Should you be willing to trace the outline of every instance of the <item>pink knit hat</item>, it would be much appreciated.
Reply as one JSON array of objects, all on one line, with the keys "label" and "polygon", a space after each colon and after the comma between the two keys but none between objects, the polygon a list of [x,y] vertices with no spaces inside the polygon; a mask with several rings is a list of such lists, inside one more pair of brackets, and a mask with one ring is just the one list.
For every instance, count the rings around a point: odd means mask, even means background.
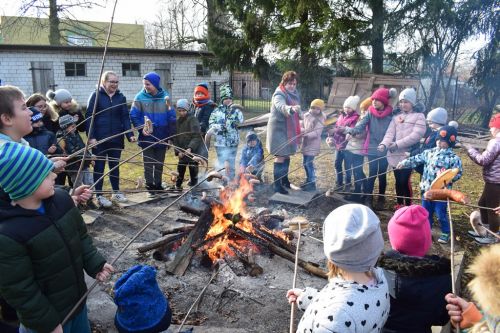
[{"label": "pink knit hat", "polygon": [[393,249],[403,254],[411,256],[423,257],[426,254],[430,247],[432,242],[430,224],[428,218],[428,213],[426,209],[418,205],[412,205],[403,207],[397,210],[389,222],[388,227],[389,240]]},{"label": "pink knit hat", "polygon": [[376,90],[375,90],[372,95],[371,98],[377,100],[378,100],[384,104],[384,105],[388,105],[389,103],[390,96],[389,93],[389,89],[385,88],[380,88]]}]

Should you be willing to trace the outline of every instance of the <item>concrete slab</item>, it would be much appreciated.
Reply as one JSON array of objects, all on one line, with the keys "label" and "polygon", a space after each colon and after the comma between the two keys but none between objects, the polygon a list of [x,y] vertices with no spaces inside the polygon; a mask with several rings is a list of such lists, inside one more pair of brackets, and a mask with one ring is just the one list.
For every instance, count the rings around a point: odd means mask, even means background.
[{"label": "concrete slab", "polygon": [[118,203],[118,205],[122,208],[130,207],[133,206],[144,203],[151,203],[167,198],[174,198],[178,197],[183,193],[181,192],[163,193],[159,195],[154,198],[149,198],[147,192],[142,192],[138,193],[135,193],[127,194],[128,202],[124,203]]},{"label": "concrete slab", "polygon": [[92,225],[99,217],[99,216],[103,214],[103,212],[102,211],[94,210],[86,210],[82,215],[82,216],[86,225]]},{"label": "concrete slab", "polygon": [[296,206],[306,206],[317,196],[321,194],[318,192],[309,192],[298,190],[289,189],[289,194],[285,195],[280,193],[274,193],[268,200],[273,203],[284,204],[288,204]]}]

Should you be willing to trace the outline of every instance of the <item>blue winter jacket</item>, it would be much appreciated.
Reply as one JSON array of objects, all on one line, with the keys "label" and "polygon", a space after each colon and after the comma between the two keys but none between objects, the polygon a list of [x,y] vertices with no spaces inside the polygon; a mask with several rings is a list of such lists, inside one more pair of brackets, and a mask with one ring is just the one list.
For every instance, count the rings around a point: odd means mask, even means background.
[{"label": "blue winter jacket", "polygon": [[259,139],[255,147],[250,147],[247,145],[244,147],[241,154],[240,165],[245,168],[251,165],[257,170],[262,169],[264,165],[262,163],[264,155],[262,145]]},{"label": "blue winter jacket", "polygon": [[[108,95],[103,87],[99,87],[99,95],[97,108],[91,133],[89,135],[90,124],[90,120],[85,122],[87,135],[92,139],[101,140],[105,138],[122,132],[131,129],[129,114],[126,102],[126,98],[118,89],[112,97]],[[86,119],[90,119],[93,111],[96,97],[96,92],[94,91],[90,96],[87,104]],[[118,144],[122,149],[124,146],[124,137],[122,135],[107,141],[109,143],[113,143]],[[128,139],[134,135],[130,132],[126,134]]]},{"label": "blue winter jacket", "polygon": [[34,148],[40,151],[45,155],[50,155],[48,150],[52,145],[56,145],[57,149],[53,154],[61,154],[62,152],[61,148],[58,146],[56,136],[54,133],[48,130],[44,126],[39,128],[33,128],[33,131],[28,135],[23,138],[29,143],[30,147]]},{"label": "blue winter jacket", "polygon": [[[144,117],[146,116],[153,122],[153,134],[149,136],[145,136],[140,129],[139,131],[139,146],[145,148],[158,141],[170,137],[176,133],[176,116],[175,111],[172,107],[169,111],[166,105],[166,99],[168,96],[168,92],[160,88],[155,96],[148,93],[144,89],[135,96],[130,113],[130,118],[134,126],[137,127],[144,124]],[[154,148],[167,148],[167,145],[159,145]]]}]

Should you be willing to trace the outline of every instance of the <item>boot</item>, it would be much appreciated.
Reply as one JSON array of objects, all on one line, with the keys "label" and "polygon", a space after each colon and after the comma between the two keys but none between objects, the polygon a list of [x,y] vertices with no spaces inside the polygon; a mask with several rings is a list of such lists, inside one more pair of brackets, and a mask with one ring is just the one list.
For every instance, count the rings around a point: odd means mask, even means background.
[{"label": "boot", "polygon": [[382,211],[385,210],[385,205],[386,199],[385,201],[385,196],[378,196],[377,202],[376,203],[374,207],[374,210],[378,211]]},{"label": "boot", "polygon": [[198,167],[194,166],[190,166],[189,168],[190,174],[190,180],[188,184],[191,188],[192,187],[198,184]]},{"label": "boot", "polygon": [[285,159],[284,163],[282,163],[284,167],[283,168],[283,173],[284,177],[282,177],[282,185],[287,189],[291,189],[291,184],[289,180],[288,175],[290,163],[290,159]]},{"label": "boot", "polygon": [[284,174],[285,167],[283,164],[285,163],[278,163],[274,162],[273,168],[274,184],[273,182],[274,191],[283,194],[288,194],[288,192],[283,185],[282,178],[281,178]]}]

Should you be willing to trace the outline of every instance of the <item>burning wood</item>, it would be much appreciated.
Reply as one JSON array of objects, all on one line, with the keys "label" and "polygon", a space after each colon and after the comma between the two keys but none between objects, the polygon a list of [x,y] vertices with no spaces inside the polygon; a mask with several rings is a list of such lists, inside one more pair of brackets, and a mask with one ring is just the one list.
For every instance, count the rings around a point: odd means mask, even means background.
[{"label": "burning wood", "polygon": [[146,243],[139,247],[138,246],[138,251],[139,253],[143,253],[162,246],[166,246],[169,243],[180,239],[183,237],[187,236],[187,231],[183,232],[182,232],[171,234],[169,234],[158,239],[152,242]]}]

